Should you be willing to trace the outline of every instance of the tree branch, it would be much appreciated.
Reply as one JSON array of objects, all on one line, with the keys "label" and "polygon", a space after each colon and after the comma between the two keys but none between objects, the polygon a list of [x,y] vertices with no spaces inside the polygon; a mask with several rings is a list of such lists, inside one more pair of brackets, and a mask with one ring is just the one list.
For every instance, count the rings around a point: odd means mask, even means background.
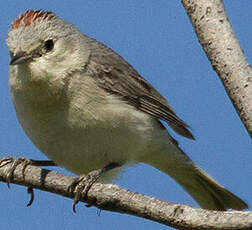
[{"label": "tree branch", "polygon": [[251,137],[252,137],[252,69],[246,58],[234,33],[227,17],[224,6],[221,0],[182,0],[182,1],[200,42],[210,61],[214,69],[222,81],[228,94],[240,117]]},{"label": "tree branch", "polygon": [[[211,211],[192,207],[184,205],[170,203],[123,189],[122,189],[115,185],[95,183],[88,192],[88,196],[86,202],[95,206],[100,209],[123,213],[129,214],[155,221],[160,223],[166,225],[181,229],[252,229],[252,212],[243,212],[237,211],[233,212],[229,211],[227,212]],[[14,172],[12,183],[35,188],[70,198],[73,198],[74,194],[70,193],[68,190],[69,185],[73,182],[74,178],[69,176],[52,171],[39,168],[39,167],[28,165],[23,173],[23,169],[24,163],[17,166]],[[9,164],[0,164],[0,181],[6,182],[10,170],[13,165],[10,162]],[[1,163],[5,159],[0,159]]]}]

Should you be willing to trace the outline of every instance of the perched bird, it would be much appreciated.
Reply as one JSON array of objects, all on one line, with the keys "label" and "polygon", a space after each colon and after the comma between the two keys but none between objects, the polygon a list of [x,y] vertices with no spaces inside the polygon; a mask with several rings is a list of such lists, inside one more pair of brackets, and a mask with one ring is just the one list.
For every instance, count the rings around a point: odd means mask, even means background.
[{"label": "perched bird", "polygon": [[38,10],[29,10],[22,14],[13,22],[8,34],[7,43],[11,55],[9,84],[18,119],[26,133],[35,145],[59,166],[79,175],[86,174],[94,170],[105,169],[104,178],[111,179],[119,172],[121,167],[141,162],[151,165],[173,177],[203,208],[217,210],[235,209],[240,210],[248,207],[246,203],[220,185],[196,165],[192,161],[179,147],[177,142],[168,132],[160,120],[166,121],[171,128],[184,137],[194,139],[186,123],[177,116],[165,98],[151,85],[129,64],[119,55],[103,44],[81,33],[76,27],[57,16],[53,12]]}]

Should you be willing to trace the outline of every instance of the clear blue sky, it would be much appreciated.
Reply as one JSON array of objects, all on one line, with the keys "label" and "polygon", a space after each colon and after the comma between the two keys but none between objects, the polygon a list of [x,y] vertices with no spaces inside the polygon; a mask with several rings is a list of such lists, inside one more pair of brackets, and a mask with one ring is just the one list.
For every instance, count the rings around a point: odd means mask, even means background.
[{"label": "clear blue sky", "polygon": [[[252,207],[252,168],[252,142],[225,92],[221,82],[211,66],[199,43],[183,7],[180,1],[157,0],[153,1],[119,0],[79,0],[74,1],[58,0],[53,1],[14,0],[1,2],[0,27],[0,65],[2,70],[0,80],[0,151],[1,157],[9,155],[40,159],[45,159],[44,155],[37,150],[23,132],[17,120],[10,96],[8,82],[9,55],[5,41],[10,24],[20,13],[30,8],[51,10],[77,26],[80,30],[113,48],[127,60],[150,82],[165,96],[178,114],[190,124],[196,137],[196,141],[191,141],[175,135],[185,152],[198,164],[224,186],[242,198]],[[97,208],[87,208],[82,204],[78,205],[76,215],[72,211],[72,200],[36,190],[34,203],[30,208],[25,207],[29,199],[24,187],[12,185],[10,190],[2,182],[0,200],[1,214],[0,229],[45,229],[49,230],[68,229],[121,229],[154,230],[165,229],[163,225],[132,216],[103,211],[99,216]],[[128,189],[169,201],[192,205],[196,205],[189,195],[168,176],[149,166],[139,165],[128,169],[117,183]],[[252,2],[248,0],[241,1],[225,1],[228,15],[248,59],[252,62],[251,28],[252,14]],[[58,169],[58,171],[68,172]]]}]

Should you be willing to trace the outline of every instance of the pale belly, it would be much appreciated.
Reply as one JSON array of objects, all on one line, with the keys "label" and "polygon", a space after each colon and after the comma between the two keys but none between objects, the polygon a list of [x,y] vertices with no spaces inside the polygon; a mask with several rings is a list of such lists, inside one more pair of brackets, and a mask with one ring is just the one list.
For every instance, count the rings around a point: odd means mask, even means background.
[{"label": "pale belly", "polygon": [[82,114],[81,119],[72,115],[73,111],[64,111],[60,108],[48,109],[34,112],[31,108],[16,105],[16,108],[19,120],[26,133],[37,147],[58,165],[63,167],[76,174],[85,174],[93,170],[102,168],[111,163],[130,164],[137,160],[137,156],[140,156],[148,147],[151,134],[153,130],[152,124],[148,120],[148,116],[140,112],[139,114],[134,111],[121,111],[117,112],[113,111],[109,115],[109,108],[106,110],[108,114],[102,118],[98,116],[94,119],[90,116],[86,118],[87,114]]},{"label": "pale belly", "polygon": [[128,164],[139,160],[144,153],[151,151],[152,142],[160,139],[159,135],[165,132],[162,128],[161,130],[159,123],[148,115],[127,104],[119,98],[104,91],[97,86],[95,81],[91,78],[86,76],[82,73],[76,74],[66,81],[59,79],[54,79],[50,76],[30,74],[28,67],[22,66],[18,69],[13,67],[11,72],[10,83],[13,100],[19,121],[26,133],[37,147],[58,165],[63,167],[76,174],[84,174],[96,169],[101,169],[111,163]]}]

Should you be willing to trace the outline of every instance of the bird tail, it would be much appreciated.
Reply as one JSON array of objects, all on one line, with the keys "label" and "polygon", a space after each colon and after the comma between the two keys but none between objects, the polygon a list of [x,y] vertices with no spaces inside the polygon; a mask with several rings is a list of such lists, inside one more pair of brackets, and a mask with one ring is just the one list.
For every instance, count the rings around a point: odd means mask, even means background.
[{"label": "bird tail", "polygon": [[202,208],[213,210],[225,210],[229,209],[240,210],[248,208],[248,205],[242,200],[219,184],[206,173],[193,163],[189,157],[177,146],[173,145],[173,151],[169,148],[168,155],[166,151],[161,151],[158,153],[150,154],[149,156],[145,156],[143,162],[151,165],[171,176],[197,201]]}]

